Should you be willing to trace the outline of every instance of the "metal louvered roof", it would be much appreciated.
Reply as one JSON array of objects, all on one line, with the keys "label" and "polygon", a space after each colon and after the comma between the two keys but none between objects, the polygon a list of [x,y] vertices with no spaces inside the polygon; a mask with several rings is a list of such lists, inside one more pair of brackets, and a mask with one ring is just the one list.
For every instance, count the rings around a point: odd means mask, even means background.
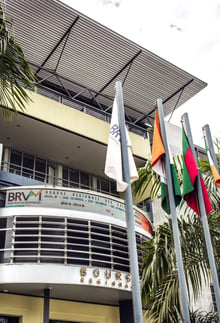
[{"label": "metal louvered roof", "polygon": [[115,93],[115,82],[119,80],[122,82],[125,108],[126,120],[135,126],[146,128],[145,123],[152,123],[154,104],[157,98],[162,98],[164,105],[164,114],[167,115],[204,88],[207,84],[199,79],[156,55],[144,48],[114,32],[57,0],[24,0],[5,0],[6,14],[14,20],[15,40],[21,45],[28,60],[35,71],[41,85],[61,91],[70,97],[99,109],[104,113],[109,113]]}]

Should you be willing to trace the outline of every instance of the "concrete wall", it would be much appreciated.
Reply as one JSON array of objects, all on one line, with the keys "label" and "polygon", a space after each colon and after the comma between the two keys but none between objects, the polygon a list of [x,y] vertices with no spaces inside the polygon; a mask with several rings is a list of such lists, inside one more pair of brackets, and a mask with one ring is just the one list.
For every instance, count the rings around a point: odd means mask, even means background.
[{"label": "concrete wall", "polygon": [[[66,321],[74,321],[86,323],[120,323],[119,314],[119,308],[112,306],[107,306],[92,304],[80,303],[67,301],[55,300],[52,299],[50,302],[50,319]],[[0,315],[4,315],[17,316],[22,318],[21,321],[23,323],[43,323],[43,298],[32,297],[15,295],[0,293]]]},{"label": "concrete wall", "polygon": [[[32,101],[23,112],[24,114],[44,121],[62,128],[73,132],[89,138],[102,143],[107,144],[108,140],[109,132],[109,128],[110,124],[102,120],[60,103],[38,94],[33,92],[28,92],[32,100]],[[150,156],[149,148],[150,148],[148,139],[134,133],[129,132],[133,150],[133,154],[139,157],[146,159]]]}]

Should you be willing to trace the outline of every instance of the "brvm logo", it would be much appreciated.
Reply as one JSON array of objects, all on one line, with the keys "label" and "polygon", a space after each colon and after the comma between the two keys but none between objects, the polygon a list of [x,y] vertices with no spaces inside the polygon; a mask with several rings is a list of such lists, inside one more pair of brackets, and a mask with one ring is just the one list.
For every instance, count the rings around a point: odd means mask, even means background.
[{"label": "brvm logo", "polygon": [[41,201],[41,195],[42,189],[40,190],[35,192],[32,190],[25,192],[27,191],[24,191],[8,192],[8,202],[22,202],[30,200],[33,201]]}]

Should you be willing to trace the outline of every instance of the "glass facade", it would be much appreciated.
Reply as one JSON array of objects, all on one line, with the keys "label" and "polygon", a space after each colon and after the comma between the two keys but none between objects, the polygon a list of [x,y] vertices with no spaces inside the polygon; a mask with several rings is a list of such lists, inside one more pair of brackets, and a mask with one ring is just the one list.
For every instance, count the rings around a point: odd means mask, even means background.
[{"label": "glass facade", "polygon": [[9,149],[9,156],[7,161],[4,160],[2,163],[2,169],[6,170],[14,174],[32,179],[41,182],[64,187],[86,189],[93,190],[118,197],[119,195],[116,190],[116,186],[115,182],[111,181],[106,178],[97,176],[80,170],[70,168],[63,165],[58,165],[62,166],[62,173],[61,178],[57,176],[57,170],[58,166],[57,163],[46,160],[21,152]]}]

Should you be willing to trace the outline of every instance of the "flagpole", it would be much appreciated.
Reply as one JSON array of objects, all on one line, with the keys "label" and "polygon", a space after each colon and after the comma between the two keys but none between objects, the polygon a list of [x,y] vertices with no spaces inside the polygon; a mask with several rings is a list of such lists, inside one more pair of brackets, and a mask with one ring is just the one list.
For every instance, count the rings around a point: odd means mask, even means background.
[{"label": "flagpole", "polygon": [[128,154],[126,132],[125,127],[124,106],[121,81],[116,81],[116,97],[118,108],[118,114],[120,134],[122,159],[123,171],[124,181],[128,183],[128,186],[125,192],[126,218],[127,222],[128,242],[130,261],[130,265],[132,280],[132,289],[134,320],[135,323],[142,323],[143,320],[140,285],[139,276],[137,249],[136,242],[135,225],[133,212],[133,208],[132,195],[130,181],[130,173],[128,159]]},{"label": "flagpole", "polygon": [[[217,309],[219,320],[220,318],[220,293],[218,277],[215,262],[212,244],[210,234],[205,206],[203,196],[200,179],[198,175],[196,178],[196,184],[199,202],[201,216],[203,227],[206,245],[209,262],[210,269],[213,283],[215,298]],[[188,139],[194,159],[196,160],[195,152],[193,142],[190,126],[187,112],[182,116],[182,120],[184,124]]]},{"label": "flagpole", "polygon": [[179,283],[180,293],[180,301],[182,308],[182,312],[184,323],[190,322],[188,298],[186,283],[183,265],[182,257],[182,253],[179,235],[178,223],[177,219],[175,202],[174,197],[174,192],[170,166],[170,160],[168,150],[169,152],[167,141],[164,120],[164,116],[162,100],[158,98],[157,105],[160,123],[160,129],[164,147],[166,152],[165,157],[165,169],[167,177],[167,182],[170,208],[172,221],[173,235],[175,248],[177,268],[178,272]]},{"label": "flagpole", "polygon": [[207,123],[202,129],[203,131],[204,137],[206,138],[207,142],[207,144],[209,148],[211,155],[212,158],[215,166],[218,171],[219,171],[218,163],[216,157],[215,151],[214,150],[212,138],[209,126]]}]

